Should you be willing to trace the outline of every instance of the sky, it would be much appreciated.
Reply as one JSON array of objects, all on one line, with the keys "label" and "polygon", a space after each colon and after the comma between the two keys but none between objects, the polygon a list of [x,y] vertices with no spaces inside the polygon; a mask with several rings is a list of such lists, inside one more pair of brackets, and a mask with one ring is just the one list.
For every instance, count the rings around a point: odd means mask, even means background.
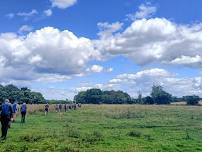
[{"label": "sky", "polygon": [[202,1],[196,0],[189,1],[181,0],[91,0],[2,0],[0,3],[0,83],[6,85],[11,83],[20,87],[26,86],[30,88],[34,91],[39,91],[44,95],[46,99],[72,99],[79,91],[83,91],[92,88],[99,88],[103,90],[122,90],[129,93],[132,97],[136,97],[140,91],[145,96],[150,94],[152,85],[161,85],[167,91],[175,96],[194,95],[202,96]]}]

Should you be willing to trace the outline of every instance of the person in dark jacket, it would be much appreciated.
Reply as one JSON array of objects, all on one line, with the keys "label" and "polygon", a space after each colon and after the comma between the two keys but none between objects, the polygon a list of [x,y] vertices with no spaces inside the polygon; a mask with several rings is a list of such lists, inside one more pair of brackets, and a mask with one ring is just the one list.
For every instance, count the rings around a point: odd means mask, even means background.
[{"label": "person in dark jacket", "polygon": [[11,104],[9,100],[7,98],[2,105],[1,108],[1,126],[2,126],[1,130],[2,134],[1,139],[4,140],[6,139],[7,135],[8,128],[10,127],[9,124],[10,126],[10,122],[13,115],[13,109]]},{"label": "person in dark jacket", "polygon": [[59,112],[62,112],[62,104],[60,102],[59,107]]},{"label": "person in dark jacket", "polygon": [[64,107],[65,112],[67,112],[68,108],[67,104],[65,102]]},{"label": "person in dark jacket", "polygon": [[45,116],[48,114],[49,110],[49,106],[48,102],[45,106]]},{"label": "person in dark jacket", "polygon": [[27,110],[27,106],[25,102],[24,102],[21,107],[21,123],[25,123],[25,119]]}]

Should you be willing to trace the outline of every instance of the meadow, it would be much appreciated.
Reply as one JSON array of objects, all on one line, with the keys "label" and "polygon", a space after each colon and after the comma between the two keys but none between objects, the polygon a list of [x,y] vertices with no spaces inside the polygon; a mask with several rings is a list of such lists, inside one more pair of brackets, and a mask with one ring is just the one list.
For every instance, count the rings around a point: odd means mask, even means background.
[{"label": "meadow", "polygon": [[53,105],[51,108],[51,112],[46,116],[44,116],[43,109],[43,105],[28,107],[31,109],[28,114],[26,124],[20,124],[20,118],[18,117],[16,122],[14,123],[9,131],[7,141],[0,143],[0,151],[3,152],[165,152],[172,152],[177,151],[181,152],[202,151],[202,106],[168,105],[169,106],[148,105],[84,105],[79,109],[61,113],[55,113]]}]

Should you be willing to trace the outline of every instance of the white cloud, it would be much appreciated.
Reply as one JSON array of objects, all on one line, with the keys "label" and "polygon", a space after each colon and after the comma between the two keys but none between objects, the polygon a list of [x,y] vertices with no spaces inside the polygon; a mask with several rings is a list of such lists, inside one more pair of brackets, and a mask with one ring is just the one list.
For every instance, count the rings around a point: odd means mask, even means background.
[{"label": "white cloud", "polygon": [[114,71],[113,70],[113,68],[109,68],[105,71],[110,72]]},{"label": "white cloud", "polygon": [[140,19],[144,18],[148,18],[151,17],[156,13],[157,9],[155,6],[150,6],[152,5],[148,3],[146,4],[141,4],[138,9],[139,9],[136,13],[132,14],[128,14],[127,17],[132,20]]},{"label": "white cloud", "polygon": [[121,29],[123,25],[123,23],[117,22],[111,24],[107,22],[99,22],[97,25],[100,31],[98,34],[98,36],[99,36],[104,39],[105,37],[109,37],[112,36],[113,33],[115,33]]},{"label": "white cloud", "polygon": [[50,0],[51,4],[52,2],[52,7],[56,7],[61,9],[65,9],[74,5],[75,3],[76,5],[77,0]]},{"label": "white cloud", "polygon": [[202,57],[198,55],[192,57],[190,56],[186,56],[182,55],[182,56],[171,61],[172,64],[186,65],[199,66],[202,64]]},{"label": "white cloud", "polygon": [[38,14],[38,11],[34,9],[33,9],[29,12],[19,12],[18,11],[17,16],[25,17],[26,20],[28,18],[34,16]]},{"label": "white cloud", "polygon": [[79,87],[75,88],[75,93],[82,92],[80,91],[85,91],[94,87],[88,86],[90,87],[86,86],[82,86],[84,87]]},{"label": "white cloud", "polygon": [[89,39],[82,37],[78,37],[71,32],[67,30],[61,31],[55,28],[47,27],[30,33],[25,36],[19,36],[13,33],[2,33],[0,36],[0,60],[1,64],[0,69],[0,75],[1,81],[18,80],[36,80],[44,77],[44,75],[48,75],[55,78],[61,79],[61,77],[67,78],[67,77],[85,72],[86,64],[91,60],[95,59],[99,59],[100,53],[94,49],[93,43]]},{"label": "white cloud", "polygon": [[23,34],[29,32],[33,30],[33,27],[28,25],[23,25],[23,27],[22,25],[18,31],[19,34]]},{"label": "white cloud", "polygon": [[88,72],[92,72],[97,73],[103,72],[104,68],[102,66],[98,65],[92,65],[89,69],[88,67],[86,71]]},{"label": "white cloud", "polygon": [[[153,18],[149,19],[144,19],[136,20],[128,27],[122,32],[116,33],[111,35],[107,37],[102,38],[99,40],[94,41],[96,46],[104,56],[109,55],[123,55],[134,60],[137,64],[142,65],[146,65],[153,62],[171,64],[179,64],[186,66],[192,66],[200,68],[202,64],[201,65],[202,49],[202,25],[201,23],[193,25],[179,25],[168,20],[164,18]],[[187,61],[191,59],[193,61]]]},{"label": "white cloud", "polygon": [[190,95],[195,94],[200,96],[202,92],[202,77],[198,76],[192,78],[188,77],[180,77],[176,74],[169,72],[164,69],[155,68],[153,69],[148,69],[144,70],[134,73],[128,73],[117,75],[115,78],[104,84],[99,84],[99,86],[95,85],[88,86],[88,88],[98,88],[106,90],[114,89],[115,90],[122,90],[127,91],[130,95],[135,96],[137,96],[139,91],[141,91],[144,96],[149,95],[150,95],[151,89],[153,85],[160,85],[164,87],[164,89],[170,93],[175,96],[179,96]]},{"label": "white cloud", "polygon": [[49,16],[47,17],[52,16],[52,10],[51,9],[47,9],[46,11],[45,9],[43,13],[46,15],[44,16]]},{"label": "white cloud", "polygon": [[113,71],[113,68],[106,68],[102,66],[98,65],[92,65],[91,67],[86,69],[86,73],[83,73],[83,75],[88,74],[95,73],[108,72],[108,73]]}]

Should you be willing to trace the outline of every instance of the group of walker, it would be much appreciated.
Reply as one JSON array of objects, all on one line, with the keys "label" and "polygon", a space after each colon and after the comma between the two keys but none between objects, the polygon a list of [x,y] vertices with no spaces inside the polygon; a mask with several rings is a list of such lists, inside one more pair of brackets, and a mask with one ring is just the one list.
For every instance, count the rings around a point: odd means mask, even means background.
[{"label": "group of walker", "polygon": [[[63,112],[67,112],[67,111],[72,109],[75,110],[78,108],[81,108],[81,104],[80,103],[76,104],[77,103],[74,103],[70,104],[56,104],[55,107],[55,111],[61,113],[59,112],[65,111]],[[45,103],[44,109],[45,115],[47,115],[49,111],[49,107],[50,107],[48,103],[46,105]]]},{"label": "group of walker", "polygon": [[[0,108],[1,112],[0,116],[1,122],[1,131],[2,133],[1,140],[5,140],[6,138],[8,129],[11,127],[11,122],[15,122],[16,120],[17,113],[20,111],[21,115],[21,122],[22,124],[26,122],[25,121],[27,110],[27,106],[25,102],[19,106],[17,102],[15,102],[11,103],[9,99],[6,99],[2,104]],[[55,108],[56,112],[62,112],[64,106],[64,110],[66,113],[69,109],[73,109],[76,110],[77,106],[79,109],[81,106],[81,104],[78,104],[75,103],[71,104],[56,104]],[[49,105],[47,102],[44,107],[45,115],[47,115],[49,111]]]},{"label": "group of walker", "polygon": [[58,112],[62,112],[64,108],[64,112],[68,112],[67,111],[72,109],[75,110],[76,110],[76,109],[81,107],[81,104],[80,103],[76,104],[77,103],[74,103],[70,104],[56,104],[55,107],[55,111]]},{"label": "group of walker", "polygon": [[18,111],[22,112],[21,113],[21,123],[25,123],[25,119],[27,110],[27,106],[26,103],[24,103],[20,106],[20,110],[19,107],[19,105],[15,102],[12,104],[9,99],[6,99],[3,103],[1,107],[1,116],[0,114],[1,120],[1,128],[2,126],[1,130],[2,134],[1,139],[4,140],[6,139],[8,128],[12,127],[11,126],[11,122],[15,122]]}]

